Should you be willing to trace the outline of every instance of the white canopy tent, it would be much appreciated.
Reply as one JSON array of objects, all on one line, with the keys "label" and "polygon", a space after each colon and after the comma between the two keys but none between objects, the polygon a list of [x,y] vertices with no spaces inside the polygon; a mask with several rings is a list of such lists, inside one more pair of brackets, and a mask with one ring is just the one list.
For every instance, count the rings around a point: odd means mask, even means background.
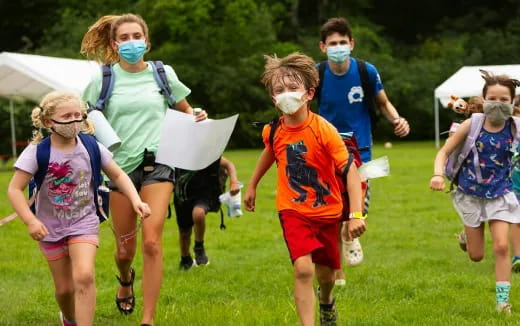
[{"label": "white canopy tent", "polygon": [[0,53],[0,97],[4,97],[10,99],[10,114],[11,128],[12,148],[13,156],[16,157],[16,147],[15,126],[13,114],[13,99],[18,98],[29,99],[38,103],[44,95],[53,90],[65,90],[80,94],[88,84],[94,74],[100,72],[99,65],[92,61],[61,58],[4,52]]},{"label": "white canopy tent", "polygon": [[[482,90],[484,85],[484,81],[479,70],[485,70],[494,74],[506,74],[509,76],[520,80],[520,65],[496,65],[492,66],[466,66],[461,68],[454,74],[434,90],[435,140],[436,147],[439,147],[440,143],[439,114],[439,102],[444,107],[446,107],[450,99],[450,95],[454,95],[458,97],[463,98],[482,95]],[[520,89],[517,88],[517,94],[520,94]]]}]

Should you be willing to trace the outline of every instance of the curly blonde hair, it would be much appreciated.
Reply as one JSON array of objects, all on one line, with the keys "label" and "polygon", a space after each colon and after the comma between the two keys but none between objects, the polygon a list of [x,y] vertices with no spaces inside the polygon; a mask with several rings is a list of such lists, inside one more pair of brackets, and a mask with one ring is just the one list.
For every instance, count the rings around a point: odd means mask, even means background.
[{"label": "curly blonde hair", "polygon": [[45,129],[50,133],[50,129],[44,123],[45,120],[50,120],[58,108],[65,103],[71,101],[77,101],[82,113],[84,119],[81,132],[88,134],[93,134],[95,129],[94,125],[91,121],[86,119],[87,113],[87,109],[85,103],[76,94],[69,92],[54,91],[46,95],[36,107],[32,110],[31,117],[33,125],[36,128],[33,132],[33,136],[31,142],[33,144],[39,144],[43,138],[42,130]]},{"label": "curly blonde hair", "polygon": [[111,64],[119,62],[120,58],[118,52],[113,49],[111,45],[111,41],[115,41],[118,27],[125,23],[136,23],[140,25],[143,31],[147,44],[147,48],[146,52],[150,51],[151,45],[149,38],[149,30],[147,24],[141,16],[129,13],[128,14],[118,15],[107,15],[102,17],[91,26],[89,28],[82,41],[80,53],[103,64]]}]

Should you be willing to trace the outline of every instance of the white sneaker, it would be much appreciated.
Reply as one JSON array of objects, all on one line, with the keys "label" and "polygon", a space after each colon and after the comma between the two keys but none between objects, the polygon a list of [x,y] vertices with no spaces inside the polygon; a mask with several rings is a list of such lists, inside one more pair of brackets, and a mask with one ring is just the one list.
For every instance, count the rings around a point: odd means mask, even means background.
[{"label": "white sneaker", "polygon": [[359,265],[363,260],[363,253],[361,245],[358,238],[356,238],[351,241],[346,241],[342,240],[343,252],[345,263],[349,266],[353,267]]},{"label": "white sneaker", "polygon": [[511,312],[512,305],[507,303],[498,303],[496,306],[496,308],[497,312],[502,313],[504,313],[510,316]]}]

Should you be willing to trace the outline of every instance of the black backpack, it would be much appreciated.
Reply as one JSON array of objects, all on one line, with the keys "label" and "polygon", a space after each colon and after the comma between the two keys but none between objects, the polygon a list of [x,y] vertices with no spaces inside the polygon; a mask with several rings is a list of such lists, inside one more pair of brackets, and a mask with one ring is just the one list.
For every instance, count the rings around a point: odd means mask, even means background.
[{"label": "black backpack", "polygon": [[[363,100],[366,104],[368,108],[372,126],[375,126],[379,120],[380,115],[375,101],[375,95],[372,89],[365,61],[355,58],[353,58],[357,61],[358,72],[360,76],[362,89],[365,96]],[[315,96],[317,100],[318,108],[320,101],[321,97],[322,83],[325,69],[328,64],[327,60],[318,63],[319,79],[319,83],[316,89]]]},{"label": "black backpack", "polygon": [[226,170],[220,166],[220,158],[202,170],[193,171],[176,168],[175,171],[176,182],[174,192],[174,202],[180,204],[186,201],[194,200],[202,194],[208,200],[209,210],[211,212],[220,212],[221,218],[221,223],[220,228],[225,229],[223,214],[219,197],[221,194],[225,192],[227,177],[228,177]]}]

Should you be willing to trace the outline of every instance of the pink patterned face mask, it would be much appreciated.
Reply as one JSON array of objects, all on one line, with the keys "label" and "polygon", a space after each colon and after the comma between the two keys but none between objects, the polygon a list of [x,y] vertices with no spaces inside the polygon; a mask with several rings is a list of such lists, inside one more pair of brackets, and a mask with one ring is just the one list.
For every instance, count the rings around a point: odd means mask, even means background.
[{"label": "pink patterned face mask", "polygon": [[61,122],[54,120],[50,120],[54,122],[54,126],[50,129],[52,130],[56,133],[67,139],[71,139],[76,137],[79,133],[81,129],[81,123],[83,122],[83,118],[79,120],[74,120],[65,122]]}]

